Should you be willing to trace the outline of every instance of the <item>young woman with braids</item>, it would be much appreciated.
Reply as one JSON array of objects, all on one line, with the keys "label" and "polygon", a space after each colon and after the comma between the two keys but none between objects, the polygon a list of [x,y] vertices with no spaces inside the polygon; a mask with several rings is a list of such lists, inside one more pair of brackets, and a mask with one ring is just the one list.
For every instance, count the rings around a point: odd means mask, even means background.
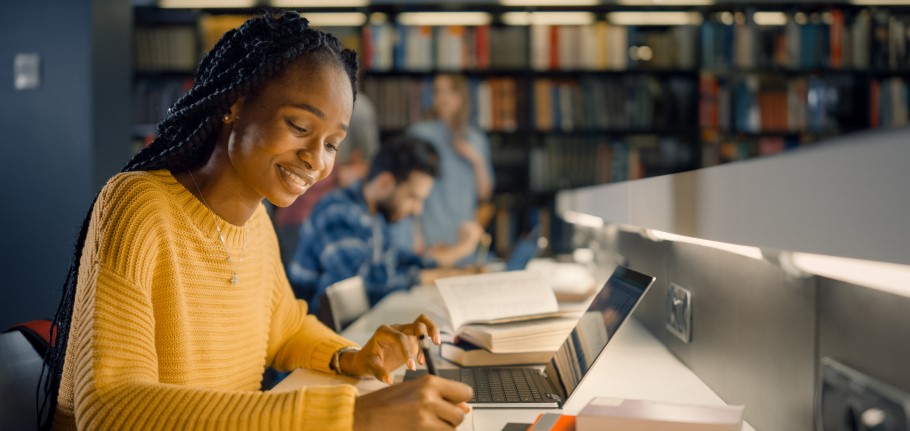
[{"label": "young woman with braids", "polygon": [[309,28],[307,21],[294,12],[257,16],[225,34],[200,63],[193,88],[173,106],[159,127],[159,137],[106,184],[83,223],[54,323],[57,328],[56,347],[46,359],[49,372],[41,379],[46,401],[40,408],[42,428],[85,429],[451,429],[462,421],[472,391],[466,385],[433,377],[399,384],[359,397],[349,385],[312,387],[284,393],[258,392],[261,374],[267,365],[284,370],[303,367],[390,381],[390,372],[405,363],[412,369],[421,361],[416,336],[427,333],[438,342],[438,328],[423,315],[410,324],[382,326],[360,350],[306,314],[306,303],[295,300],[282,268],[274,230],[261,202],[264,197],[280,207],[288,205],[314,183],[328,175],[352,112],[357,64],[354,52],[342,49],[335,37]]}]

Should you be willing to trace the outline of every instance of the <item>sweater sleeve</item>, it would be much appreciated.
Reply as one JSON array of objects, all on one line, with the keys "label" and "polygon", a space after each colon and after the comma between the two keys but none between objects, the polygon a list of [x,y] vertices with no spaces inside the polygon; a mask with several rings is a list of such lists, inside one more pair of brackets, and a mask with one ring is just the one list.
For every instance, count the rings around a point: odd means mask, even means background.
[{"label": "sweater sleeve", "polygon": [[[95,264],[85,274],[92,282],[85,285],[89,290],[84,298],[93,299],[93,306],[82,307],[85,334],[76,338],[80,344],[73,346],[67,359],[75,361],[75,416],[77,428],[85,430],[104,429],[222,429],[228,430],[255,429],[344,430],[352,428],[355,388],[347,385],[305,388],[291,392],[277,393],[253,391],[230,391],[159,383],[155,338],[168,335],[156,333],[149,291],[100,264]],[[310,357],[314,359],[320,348],[310,349]]]},{"label": "sweater sleeve", "polygon": [[307,314],[307,302],[295,299],[293,292],[279,263],[278,285],[271,328],[269,351],[270,362],[274,368],[284,371],[300,368],[307,368],[325,372],[331,372],[329,365],[332,354],[343,347],[356,346],[356,344],[342,337],[323,324],[313,314]]}]

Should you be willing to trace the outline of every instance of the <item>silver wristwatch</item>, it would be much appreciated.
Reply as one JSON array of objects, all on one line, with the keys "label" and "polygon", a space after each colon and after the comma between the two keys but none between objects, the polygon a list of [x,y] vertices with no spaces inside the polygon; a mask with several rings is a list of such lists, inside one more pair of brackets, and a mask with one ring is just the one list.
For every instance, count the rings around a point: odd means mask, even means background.
[{"label": "silver wristwatch", "polygon": [[359,352],[361,348],[349,346],[348,347],[344,347],[334,352],[331,358],[330,367],[335,373],[346,375],[353,376],[355,375],[344,372],[341,367],[340,361],[341,355],[347,352]]}]

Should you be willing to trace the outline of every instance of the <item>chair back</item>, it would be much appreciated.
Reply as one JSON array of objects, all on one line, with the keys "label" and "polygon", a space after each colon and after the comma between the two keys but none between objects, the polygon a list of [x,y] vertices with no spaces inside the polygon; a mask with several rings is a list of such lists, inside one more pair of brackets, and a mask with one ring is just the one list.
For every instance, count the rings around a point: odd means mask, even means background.
[{"label": "chair back", "polygon": [[[37,431],[37,408],[38,380],[43,364],[43,353],[47,348],[47,334],[34,330],[35,326],[50,329],[50,321],[35,321],[0,334],[0,430],[9,431]],[[37,352],[41,349],[42,353]]]},{"label": "chair back", "polygon": [[325,291],[319,295],[320,307],[320,319],[327,325],[339,332],[368,310],[370,306],[363,281],[359,275],[335,283],[327,287]]}]

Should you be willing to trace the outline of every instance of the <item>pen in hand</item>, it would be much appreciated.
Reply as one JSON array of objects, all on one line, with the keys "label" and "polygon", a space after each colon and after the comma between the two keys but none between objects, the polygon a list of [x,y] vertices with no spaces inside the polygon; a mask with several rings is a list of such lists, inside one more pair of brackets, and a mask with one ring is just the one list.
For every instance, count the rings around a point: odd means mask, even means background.
[{"label": "pen in hand", "polygon": [[419,340],[421,349],[425,360],[428,373],[432,375],[438,375],[432,359],[428,346],[428,337],[424,335],[421,335]]}]

